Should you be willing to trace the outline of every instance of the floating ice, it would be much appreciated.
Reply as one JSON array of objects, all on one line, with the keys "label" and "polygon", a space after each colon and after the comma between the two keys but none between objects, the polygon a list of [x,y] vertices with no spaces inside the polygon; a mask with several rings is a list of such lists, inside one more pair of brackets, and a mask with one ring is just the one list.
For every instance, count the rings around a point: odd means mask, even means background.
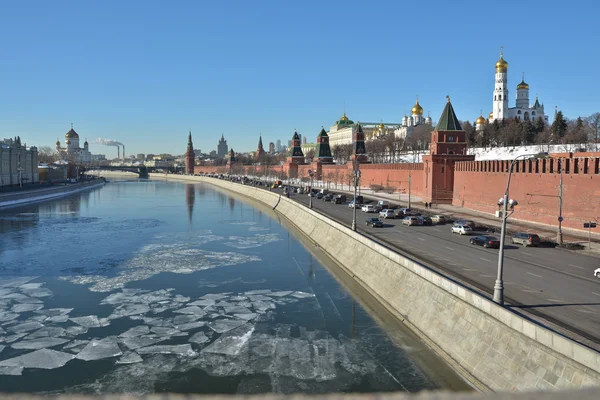
[{"label": "floating ice", "polygon": [[149,333],[150,331],[149,327],[144,325],[140,325],[132,328],[123,333],[118,336],[123,337],[135,337],[145,335]]},{"label": "floating ice", "polygon": [[293,293],[292,296],[298,298],[298,299],[302,299],[310,297],[315,297],[315,295],[311,293],[301,292],[302,291],[297,291]]},{"label": "floating ice", "polygon": [[282,297],[287,296],[293,293],[293,291],[276,291],[278,292],[274,292],[270,293],[270,296],[278,297]]},{"label": "floating ice", "polygon": [[85,347],[89,342],[89,340],[74,340],[70,343],[66,344],[63,348],[64,349],[72,349],[78,347]]},{"label": "floating ice", "polygon": [[256,318],[259,315],[255,313],[246,313],[244,314],[234,314],[234,318],[235,317],[242,320],[249,321]]},{"label": "floating ice", "polygon": [[18,349],[32,349],[34,350],[44,348],[52,347],[63,344],[69,341],[69,339],[65,339],[48,337],[41,337],[41,338],[29,340],[25,340],[12,344],[11,347]]},{"label": "floating ice", "polygon": [[244,301],[248,299],[246,296],[240,295],[235,295],[237,296],[233,296],[228,299],[230,301],[238,302],[240,301]]},{"label": "floating ice", "polygon": [[15,325],[8,327],[8,331],[9,330],[15,333],[20,333],[27,332],[38,329],[44,327],[44,325],[39,322],[35,321],[31,322],[27,322]]},{"label": "floating ice", "polygon": [[81,326],[74,326],[66,328],[66,333],[73,336],[78,336],[78,335],[87,333],[88,329],[87,327]]},{"label": "floating ice", "polygon": [[224,307],[225,312],[228,314],[243,314],[252,312],[248,309],[249,308],[238,306],[233,306],[231,307]]},{"label": "floating ice", "polygon": [[203,309],[197,306],[192,306],[188,307],[173,311],[176,313],[185,314],[192,314],[201,317],[205,315],[205,313]]},{"label": "floating ice", "polygon": [[96,360],[101,359],[119,356],[123,354],[122,353],[115,339],[113,338],[106,338],[99,340],[91,340],[79,354],[77,354],[77,358],[86,361]]},{"label": "floating ice", "polygon": [[34,311],[34,313],[44,315],[49,317],[62,316],[69,314],[73,309],[74,308],[55,308],[51,309],[47,309]]},{"label": "floating ice", "polygon": [[187,305],[194,306],[211,306],[215,304],[217,302],[213,299],[201,299],[203,300],[198,300],[190,303]]},{"label": "floating ice", "polygon": [[139,315],[147,313],[150,309],[149,305],[143,304],[126,304],[115,309],[112,314],[107,319],[115,319],[124,317],[132,315]]},{"label": "floating ice", "polygon": [[54,323],[62,323],[67,322],[69,318],[68,315],[58,315],[60,316],[49,317],[43,321]]},{"label": "floating ice", "polygon": [[4,345],[0,345],[0,353],[4,350],[5,346]]},{"label": "floating ice", "polygon": [[28,282],[37,278],[38,277],[15,277],[17,278],[3,279],[0,283],[0,287],[2,287],[6,288],[11,287],[15,288],[27,283]]},{"label": "floating ice", "polygon": [[164,337],[160,337],[160,338],[144,336],[136,337],[122,339],[124,340],[121,342],[131,350],[135,350],[139,348],[146,347],[158,343],[169,338]]},{"label": "floating ice", "polygon": [[181,345],[163,345],[151,346],[138,349],[137,352],[140,354],[174,354],[184,356],[192,357],[196,357],[197,353],[192,349],[190,344],[183,344]]},{"label": "floating ice", "polygon": [[62,367],[69,361],[73,359],[75,355],[48,349],[41,349],[24,355],[9,359],[0,362],[0,367],[16,367],[31,368],[52,369]]},{"label": "floating ice", "polygon": [[208,325],[211,329],[218,333],[222,333],[227,332],[240,326],[245,324],[247,321],[236,319],[219,319],[214,321],[211,321]]},{"label": "floating ice", "polygon": [[226,301],[220,301],[215,304],[215,307],[232,307],[237,305]]},{"label": "floating ice", "polygon": [[242,249],[246,249],[251,248],[258,247],[274,242],[282,240],[277,233],[272,233],[270,234],[257,234],[251,237],[231,236],[229,238],[230,242],[226,242],[225,244],[231,247]]},{"label": "floating ice", "polygon": [[33,289],[28,289],[22,290],[22,294],[23,293],[29,296],[36,297],[45,297],[52,296],[53,292],[50,290],[46,288],[31,288]]},{"label": "floating ice", "polygon": [[170,336],[175,335],[182,332],[177,329],[170,327],[154,327],[150,330],[160,336]]},{"label": "floating ice", "polygon": [[0,322],[4,322],[13,320],[19,317],[19,314],[13,313],[12,312],[0,311]]},{"label": "floating ice", "polygon": [[118,364],[130,364],[137,363],[143,361],[143,360],[137,353],[133,352],[129,352],[125,354],[120,358],[120,359],[115,362]]},{"label": "floating ice", "polygon": [[196,321],[198,322],[184,323],[186,324],[176,325],[176,328],[180,330],[181,331],[186,331],[195,329],[206,325],[206,322],[202,321]]},{"label": "floating ice", "polygon": [[44,327],[34,332],[29,334],[27,337],[28,340],[43,337],[56,337],[63,336],[65,333],[65,329],[58,327]]},{"label": "floating ice", "polygon": [[252,303],[254,308],[257,312],[264,312],[267,310],[276,308],[275,304],[271,302],[269,303],[268,303],[264,301],[257,301]]},{"label": "floating ice", "polygon": [[248,231],[253,232],[264,231],[268,231],[271,229],[264,227],[249,226]]},{"label": "floating ice", "polygon": [[229,297],[229,295],[232,293],[221,293],[219,294],[208,294],[201,296],[201,299],[222,300],[221,299]]},{"label": "floating ice", "polygon": [[12,307],[11,311],[17,313],[33,311],[39,310],[43,308],[43,304],[16,304]]},{"label": "floating ice", "polygon": [[70,318],[71,321],[83,327],[89,328],[98,327],[102,327],[107,326],[111,323],[104,319],[100,319],[94,315],[89,316]]},{"label": "floating ice", "polygon": [[181,295],[176,295],[173,300],[179,303],[186,303],[190,301],[191,299],[190,297],[186,297]]},{"label": "floating ice", "polygon": [[0,367],[0,375],[10,375],[17,376],[22,375],[23,367],[14,367],[2,366],[4,367]]},{"label": "floating ice", "polygon": [[173,324],[177,325],[178,324],[182,324],[191,322],[196,321],[200,318],[199,316],[191,314],[188,314],[184,315],[179,315],[173,318]]},{"label": "floating ice", "polygon": [[195,334],[188,339],[189,342],[200,344],[204,343],[210,340],[206,335],[204,332],[199,332]]},{"label": "floating ice", "polygon": [[249,324],[246,324],[220,337],[201,351],[204,353],[214,353],[230,355],[237,355],[250,338],[255,329],[253,325]]},{"label": "floating ice", "polygon": [[33,298],[20,293],[13,293],[6,295],[2,298],[7,299],[8,299],[16,301],[20,303],[42,303],[42,301],[36,298]]},{"label": "floating ice", "polygon": [[4,337],[5,344],[6,343],[11,343],[27,335],[27,333],[20,333],[13,335]]},{"label": "floating ice", "polygon": [[248,295],[248,297],[251,302],[262,301],[271,301],[273,300],[269,297],[259,294],[255,295]]}]

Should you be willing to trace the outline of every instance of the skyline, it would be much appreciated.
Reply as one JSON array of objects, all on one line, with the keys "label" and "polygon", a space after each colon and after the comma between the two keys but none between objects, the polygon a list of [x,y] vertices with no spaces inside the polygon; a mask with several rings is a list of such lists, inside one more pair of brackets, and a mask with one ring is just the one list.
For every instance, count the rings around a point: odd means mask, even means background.
[{"label": "skyline", "polygon": [[[508,66],[509,106],[514,106],[517,86],[524,71],[532,103],[537,93],[551,119],[556,105],[570,119],[600,111],[594,95],[600,87],[594,73],[594,12],[579,12],[599,8],[591,1],[574,1],[568,9],[555,10],[545,2],[505,1],[502,9],[468,0],[459,5],[436,1],[415,10],[390,1],[367,6],[357,1],[319,3],[310,0],[302,4],[267,2],[256,5],[233,1],[226,5],[180,1],[172,8],[158,1],[104,2],[100,4],[82,4],[72,1],[41,2],[25,1],[0,5],[0,34],[7,62],[0,64],[0,137],[20,136],[29,145],[54,147],[57,136],[62,143],[71,123],[84,141],[87,137],[92,153],[116,154],[116,149],[95,144],[96,138],[112,139],[125,143],[129,154],[146,153],[184,154],[189,129],[193,134],[194,146],[206,153],[216,149],[221,133],[236,152],[255,151],[260,134],[264,143],[290,140],[295,129],[312,143],[323,125],[326,130],[345,113],[356,122],[399,122],[414,104],[417,94],[425,112],[437,121],[449,94],[459,119],[472,121],[491,112],[495,65],[502,45]],[[560,19],[561,31],[552,24]]]}]

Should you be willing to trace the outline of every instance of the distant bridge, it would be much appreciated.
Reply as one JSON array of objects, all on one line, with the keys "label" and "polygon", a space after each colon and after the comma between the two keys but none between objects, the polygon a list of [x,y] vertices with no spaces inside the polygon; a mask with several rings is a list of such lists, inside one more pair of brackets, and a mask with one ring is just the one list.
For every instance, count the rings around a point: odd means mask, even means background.
[{"label": "distant bridge", "polygon": [[147,167],[142,165],[140,166],[107,166],[89,167],[85,172],[100,170],[119,171],[123,171],[137,173],[140,178],[149,178],[149,172],[152,172],[156,169],[153,167]]}]

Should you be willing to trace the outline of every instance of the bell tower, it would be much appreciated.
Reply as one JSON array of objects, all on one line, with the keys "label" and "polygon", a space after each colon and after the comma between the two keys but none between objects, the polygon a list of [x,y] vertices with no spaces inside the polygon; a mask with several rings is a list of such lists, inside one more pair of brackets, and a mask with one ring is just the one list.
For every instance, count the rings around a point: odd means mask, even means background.
[{"label": "bell tower", "polygon": [[493,119],[504,120],[508,115],[508,88],[507,75],[508,63],[503,58],[503,47],[501,47],[500,58],[495,65],[495,87],[493,97]]},{"label": "bell tower", "polygon": [[192,140],[191,129],[189,132],[187,148],[185,155],[185,168],[186,174],[194,174],[195,156]]}]

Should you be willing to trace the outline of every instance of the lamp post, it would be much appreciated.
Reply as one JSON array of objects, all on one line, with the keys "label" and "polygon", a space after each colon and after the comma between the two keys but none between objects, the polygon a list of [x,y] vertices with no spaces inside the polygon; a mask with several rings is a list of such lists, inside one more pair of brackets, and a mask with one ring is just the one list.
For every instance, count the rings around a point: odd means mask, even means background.
[{"label": "lamp post", "polygon": [[500,246],[498,257],[498,265],[497,278],[495,282],[494,289],[493,301],[501,305],[505,304],[504,303],[503,267],[504,255],[504,250],[506,227],[508,215],[508,209],[510,205],[511,210],[519,203],[515,200],[509,199],[509,195],[510,181],[514,165],[518,160],[520,158],[531,158],[538,159],[547,157],[547,153],[539,153],[537,154],[531,154],[519,155],[511,162],[508,176],[506,189],[503,197],[499,200],[498,205],[503,207],[501,231]]},{"label": "lamp post", "polygon": [[353,231],[356,231],[356,216],[357,196],[357,188],[360,179],[361,173],[359,169],[359,165],[358,161],[355,161],[353,173],[354,185],[353,215],[352,228]]},{"label": "lamp post", "polygon": [[24,169],[22,167],[20,163],[19,164],[17,170],[19,173],[19,181],[20,187],[22,187],[22,183],[23,181],[22,177],[22,173]]},{"label": "lamp post", "polygon": [[308,170],[308,173],[310,177],[311,183],[309,190],[309,208],[312,209],[312,203],[313,191],[312,193],[313,187],[313,179],[314,173],[312,170]]}]

